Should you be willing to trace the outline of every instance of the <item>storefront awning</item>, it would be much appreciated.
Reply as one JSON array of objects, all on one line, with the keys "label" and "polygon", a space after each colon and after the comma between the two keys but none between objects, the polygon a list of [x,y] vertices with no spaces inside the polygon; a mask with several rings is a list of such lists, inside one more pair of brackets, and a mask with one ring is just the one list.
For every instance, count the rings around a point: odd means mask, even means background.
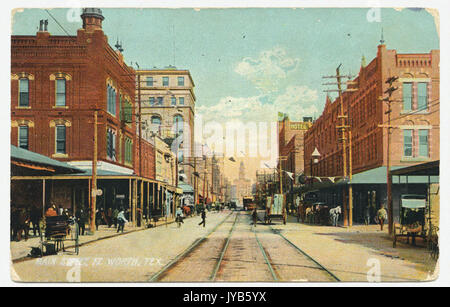
[{"label": "storefront awning", "polygon": [[49,172],[53,174],[67,174],[84,173],[84,171],[78,168],[57,160],[52,159],[48,157],[28,150],[11,145],[11,163],[14,165],[22,168]]},{"label": "storefront awning", "polygon": [[194,191],[193,187],[188,184],[184,183],[182,183],[178,185],[178,188],[182,189],[182,193],[193,193]]}]

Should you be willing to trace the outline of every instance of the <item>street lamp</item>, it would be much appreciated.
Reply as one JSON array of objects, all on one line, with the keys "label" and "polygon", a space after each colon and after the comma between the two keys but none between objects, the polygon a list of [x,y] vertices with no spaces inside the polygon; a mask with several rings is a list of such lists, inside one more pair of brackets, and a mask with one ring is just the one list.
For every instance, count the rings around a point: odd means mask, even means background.
[{"label": "street lamp", "polygon": [[318,164],[320,156],[321,156],[317,148],[318,147],[315,147],[313,153],[311,155],[311,163],[310,167],[311,173],[311,186],[313,182],[313,164]]}]

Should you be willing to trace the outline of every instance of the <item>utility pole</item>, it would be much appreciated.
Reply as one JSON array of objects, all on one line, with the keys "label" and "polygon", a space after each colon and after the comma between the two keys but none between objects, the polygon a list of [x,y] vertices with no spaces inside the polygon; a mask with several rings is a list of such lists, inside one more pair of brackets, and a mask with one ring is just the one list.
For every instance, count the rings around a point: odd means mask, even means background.
[{"label": "utility pole", "polygon": [[[141,154],[142,150],[142,127],[141,104],[141,82],[140,75],[138,72],[138,113],[139,135],[139,141],[138,139],[139,147],[139,176],[143,177],[142,176],[142,158]],[[142,195],[142,190],[141,193]]]},{"label": "utility pole", "polygon": [[388,110],[384,113],[388,115],[387,136],[387,155],[386,160],[387,166],[386,170],[387,182],[387,202],[388,210],[389,230],[389,234],[392,234],[393,230],[393,211],[392,194],[391,185],[392,187],[390,172],[390,155],[391,129],[394,127],[391,127],[391,112],[392,114],[391,103],[393,102],[392,95],[398,88],[393,86],[393,83],[398,80],[398,76],[392,76],[387,79],[385,83],[389,85],[387,90],[383,93],[389,95],[385,98],[382,98],[381,101],[387,102],[388,106]]},{"label": "utility pole", "polygon": [[92,167],[91,190],[91,195],[90,226],[90,230],[93,235],[96,229],[95,225],[96,211],[97,184],[97,151],[98,143],[97,136],[98,114],[98,110],[94,110],[94,125],[93,154]]},{"label": "utility pole", "polygon": [[[336,78],[337,83],[325,83],[325,85],[337,84],[338,90],[325,90],[325,92],[338,92],[340,104],[340,113],[338,116],[341,122],[336,128],[340,130],[341,134],[342,147],[343,169],[343,178],[349,180],[348,193],[348,207],[347,204],[345,190],[343,192],[343,210],[344,226],[352,226],[353,214],[353,197],[351,181],[352,179],[352,144],[351,137],[352,139],[349,115],[350,115],[350,101],[347,105],[347,115],[344,114],[344,107],[342,83],[342,78],[352,79],[352,75],[340,75],[340,68],[342,64],[340,64],[336,69],[336,76],[325,76],[322,78]],[[347,141],[346,130],[348,133],[349,142],[348,147],[349,152],[348,155],[348,173],[347,170]],[[346,92],[353,92],[359,90],[355,88],[348,89],[347,87]],[[357,84],[354,82],[346,81],[345,84]]]}]

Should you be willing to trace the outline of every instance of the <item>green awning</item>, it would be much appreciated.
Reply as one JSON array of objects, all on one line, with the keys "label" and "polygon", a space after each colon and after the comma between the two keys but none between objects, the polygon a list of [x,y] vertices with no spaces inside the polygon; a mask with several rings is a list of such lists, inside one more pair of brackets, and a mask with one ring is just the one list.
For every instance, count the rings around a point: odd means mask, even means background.
[{"label": "green awning", "polygon": [[178,185],[178,188],[181,188],[183,191],[183,193],[193,193],[194,191],[193,187],[188,184],[184,183],[182,183]]},{"label": "green awning", "polygon": [[84,171],[67,163],[52,159],[48,157],[28,150],[11,145],[11,161],[21,161],[33,164],[51,167],[55,169],[56,173],[60,174],[69,173],[73,174],[76,173],[83,173]]}]

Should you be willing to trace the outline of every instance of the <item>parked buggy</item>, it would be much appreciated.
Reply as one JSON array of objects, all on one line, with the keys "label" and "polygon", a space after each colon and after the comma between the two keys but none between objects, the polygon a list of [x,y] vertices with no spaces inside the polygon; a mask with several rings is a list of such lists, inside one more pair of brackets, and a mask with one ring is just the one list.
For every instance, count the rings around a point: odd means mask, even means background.
[{"label": "parked buggy", "polygon": [[41,256],[43,256],[45,246],[45,254],[58,253],[60,250],[65,251],[64,241],[74,241],[74,246],[75,252],[78,256],[79,252],[79,229],[77,222],[73,219],[71,219],[67,216],[61,215],[63,216],[50,216],[45,218],[45,234],[41,230],[40,241],[40,246]]},{"label": "parked buggy", "polygon": [[427,232],[425,220],[426,200],[426,196],[422,195],[407,194],[401,196],[401,202],[400,223],[394,224],[394,234],[393,247],[396,248],[397,239],[400,237],[407,237],[407,243],[409,243],[410,236],[412,240],[412,245],[415,245],[415,241],[416,237],[422,237],[425,241],[427,238]]}]

